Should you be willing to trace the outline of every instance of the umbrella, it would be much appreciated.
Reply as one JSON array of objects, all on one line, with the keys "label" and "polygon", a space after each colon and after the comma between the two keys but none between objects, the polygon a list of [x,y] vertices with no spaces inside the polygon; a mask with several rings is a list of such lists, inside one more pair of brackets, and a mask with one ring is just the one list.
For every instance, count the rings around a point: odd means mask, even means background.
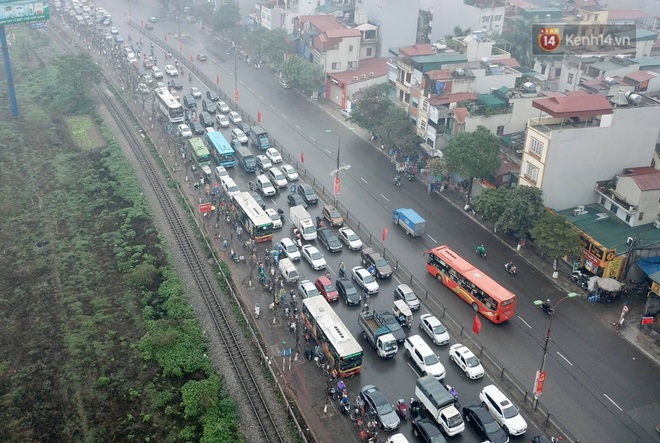
[{"label": "umbrella", "polygon": [[599,287],[605,291],[616,292],[620,290],[622,285],[620,282],[612,278],[599,278],[597,282]]}]

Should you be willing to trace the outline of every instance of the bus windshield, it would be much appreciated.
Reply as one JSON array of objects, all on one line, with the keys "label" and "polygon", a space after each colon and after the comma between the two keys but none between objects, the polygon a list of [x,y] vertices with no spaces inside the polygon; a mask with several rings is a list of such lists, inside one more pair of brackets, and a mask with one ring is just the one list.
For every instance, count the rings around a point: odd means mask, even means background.
[{"label": "bus windshield", "polygon": [[272,220],[255,200],[249,192],[239,192],[232,197],[233,207],[237,214],[239,220],[244,226],[246,231],[251,238],[257,242],[263,242],[271,240],[273,235],[273,227]]}]

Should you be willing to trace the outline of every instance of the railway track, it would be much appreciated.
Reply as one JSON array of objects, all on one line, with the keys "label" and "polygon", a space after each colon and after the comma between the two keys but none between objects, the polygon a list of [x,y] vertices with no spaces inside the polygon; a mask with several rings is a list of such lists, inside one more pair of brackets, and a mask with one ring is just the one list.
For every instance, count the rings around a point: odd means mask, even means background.
[{"label": "railway track", "polygon": [[[226,313],[233,310],[225,308],[226,302],[221,302],[221,296],[206,263],[206,259],[197,252],[196,241],[186,227],[186,220],[180,216],[177,206],[148,151],[142,146],[141,139],[136,135],[134,126],[125,117],[121,109],[103,87],[94,85],[94,89],[122,132],[141,167],[144,175],[152,188],[165,215],[168,224],[175,237],[188,269],[204,299],[219,336],[223,343],[227,357],[232,363],[236,377],[253,412],[253,423],[257,424],[263,436],[263,441],[276,443],[290,440],[280,428],[270,409],[254,372],[260,368],[252,369],[247,354],[251,349],[240,346],[241,329],[232,327],[232,321]],[[61,46],[66,53],[75,53],[74,48],[57,32],[47,27],[47,32],[55,42]]]}]

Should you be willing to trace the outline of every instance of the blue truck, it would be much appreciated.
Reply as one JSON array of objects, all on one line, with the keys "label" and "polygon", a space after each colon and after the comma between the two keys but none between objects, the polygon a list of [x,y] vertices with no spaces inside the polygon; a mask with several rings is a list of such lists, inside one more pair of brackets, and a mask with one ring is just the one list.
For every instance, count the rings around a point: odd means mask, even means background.
[{"label": "blue truck", "polygon": [[426,221],[413,210],[409,208],[400,208],[393,211],[392,216],[395,225],[400,226],[408,234],[415,237],[425,234]]},{"label": "blue truck", "polygon": [[258,150],[265,151],[271,147],[271,145],[267,134],[265,130],[258,126],[252,126],[250,131],[249,138],[253,145],[257,146]]}]

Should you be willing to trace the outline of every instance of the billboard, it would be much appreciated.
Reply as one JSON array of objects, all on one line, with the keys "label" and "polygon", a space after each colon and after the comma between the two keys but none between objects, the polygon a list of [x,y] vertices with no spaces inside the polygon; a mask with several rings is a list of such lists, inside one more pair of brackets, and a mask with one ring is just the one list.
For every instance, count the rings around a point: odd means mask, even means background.
[{"label": "billboard", "polygon": [[50,18],[50,9],[48,3],[45,1],[21,0],[0,0],[0,25],[7,25],[37,21],[42,21]]}]

